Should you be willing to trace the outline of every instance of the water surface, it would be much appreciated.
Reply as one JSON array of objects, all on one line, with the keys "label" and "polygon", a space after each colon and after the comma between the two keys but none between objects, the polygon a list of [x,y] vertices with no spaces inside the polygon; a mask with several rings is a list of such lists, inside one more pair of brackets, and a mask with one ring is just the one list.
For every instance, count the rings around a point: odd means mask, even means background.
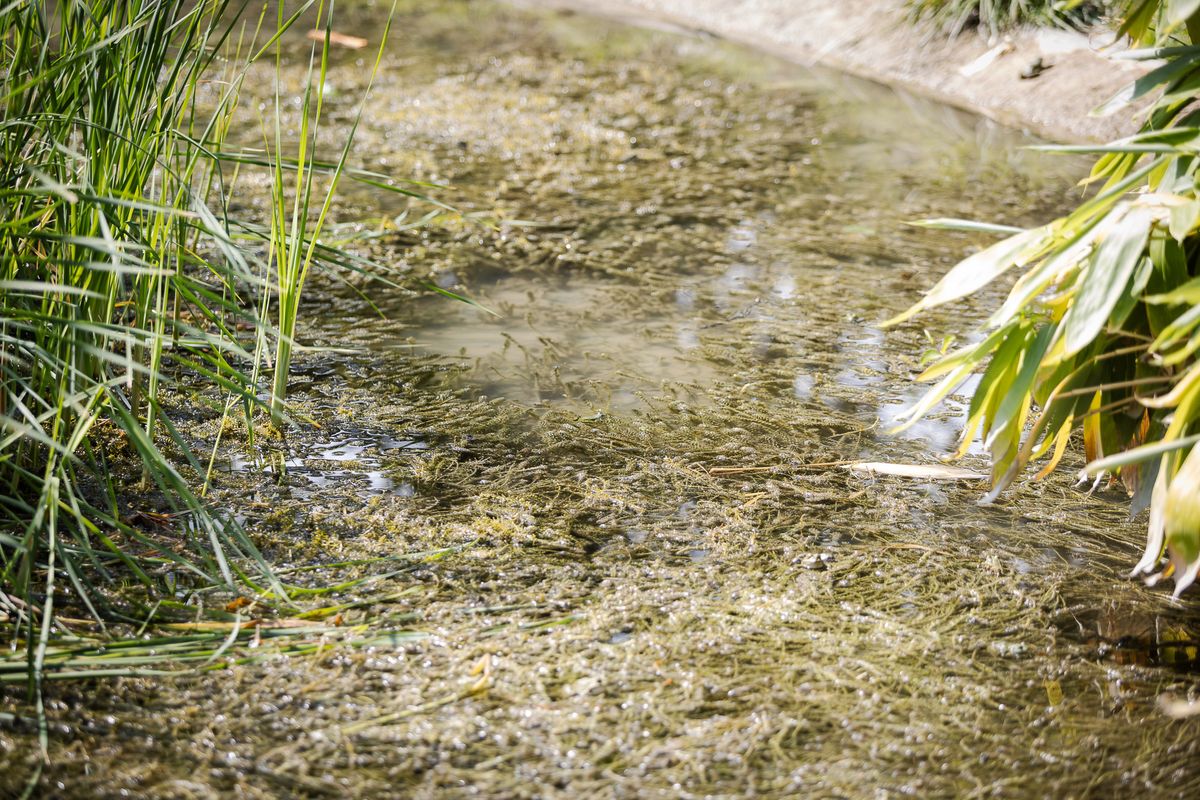
[{"label": "water surface", "polygon": [[[1120,578],[1142,536],[1118,493],[1087,496],[1065,477],[1016,487],[994,506],[978,507],[979,486],[860,477],[839,466],[856,458],[928,463],[955,447],[963,398],[901,437],[885,431],[920,390],[910,383],[924,352],[967,330],[996,297],[987,295],[894,332],[878,327],[986,238],[914,229],[906,221],[942,215],[1030,225],[1068,207],[1083,164],[1023,151],[1029,139],[992,123],[838,74],[800,68],[721,41],[629,27],[572,14],[532,14],[482,2],[403,4],[353,152],[362,165],[445,185],[434,191],[464,211],[417,230],[396,229],[424,209],[381,191],[348,189],[337,209],[337,237],[397,270],[398,286],[325,280],[309,302],[293,391],[304,419],[285,444],[227,453],[213,496],[236,509],[273,559],[303,566],[451,547],[450,554],[353,591],[346,623],[409,627],[428,635],[397,648],[332,649],[324,656],[279,660],[167,683],[120,683],[110,695],[60,698],[77,744],[57,741],[53,773],[80,794],[89,786],[158,794],[552,797],[1181,796],[1200,788],[1196,723],[1166,720],[1154,706],[1160,693],[1192,690],[1194,609]],[[329,77],[334,117],[346,123],[365,81],[364,54],[340,51]],[[354,10],[338,26],[350,34],[377,35],[378,11]],[[471,306],[420,289],[426,282],[473,298]],[[70,746],[89,754],[86,772],[62,756]],[[306,44],[291,39],[295,83]],[[116,721],[99,733],[83,723],[103,714]],[[251,178],[238,202],[262,204]]]}]

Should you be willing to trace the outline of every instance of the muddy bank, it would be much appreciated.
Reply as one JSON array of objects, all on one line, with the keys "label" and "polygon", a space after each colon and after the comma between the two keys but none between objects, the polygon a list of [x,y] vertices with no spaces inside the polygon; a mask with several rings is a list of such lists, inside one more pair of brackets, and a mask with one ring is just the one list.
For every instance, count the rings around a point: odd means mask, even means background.
[{"label": "muddy bank", "polygon": [[[516,0],[521,5],[577,10],[608,15],[645,25],[701,31],[749,44],[802,64],[820,64],[927,96],[1052,140],[1067,142],[1101,142],[1131,134],[1137,127],[1124,111],[1104,118],[1089,113],[1146,70],[1142,64],[1108,58],[1124,46],[1112,46],[1112,33],[1100,30],[1089,35],[1053,29],[1015,31],[997,43],[968,31],[952,41],[927,26],[915,26],[906,19],[903,0],[846,0],[834,4],[820,0]],[[1036,63],[1046,68],[1033,78],[1021,77]]]}]

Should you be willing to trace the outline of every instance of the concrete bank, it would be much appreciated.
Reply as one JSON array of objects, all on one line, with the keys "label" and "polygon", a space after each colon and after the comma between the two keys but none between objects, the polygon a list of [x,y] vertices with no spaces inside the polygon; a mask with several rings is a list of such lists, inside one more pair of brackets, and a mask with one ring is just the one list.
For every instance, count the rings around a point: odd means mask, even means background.
[{"label": "concrete bank", "polygon": [[1090,112],[1147,69],[1143,64],[1112,59],[1111,33],[1088,35],[1053,29],[1015,31],[998,43],[968,31],[952,41],[927,27],[914,26],[906,18],[902,0],[619,0],[518,0],[518,4],[572,10],[622,18],[636,24],[685,28],[741,41],[804,64],[820,64],[937,99],[1053,140],[1068,142],[1101,142],[1134,132],[1137,126],[1129,113],[1119,112],[1107,117],[1090,116]]}]

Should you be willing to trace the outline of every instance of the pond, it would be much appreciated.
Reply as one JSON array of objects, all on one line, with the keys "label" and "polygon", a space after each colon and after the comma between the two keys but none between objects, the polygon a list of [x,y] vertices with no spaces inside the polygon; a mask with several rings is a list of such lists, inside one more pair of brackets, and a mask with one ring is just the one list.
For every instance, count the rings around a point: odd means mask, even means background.
[{"label": "pond", "polygon": [[[300,420],[285,441],[249,450],[228,436],[210,497],[235,512],[275,564],[319,585],[376,573],[380,576],[321,602],[345,604],[338,621],[403,636],[181,677],[52,686],[51,782],[62,796],[665,797],[790,796],[1186,796],[1200,790],[1199,723],[1167,719],[1156,706],[1162,693],[1186,694],[1198,665],[1194,603],[1124,579],[1144,536],[1121,493],[1073,488],[1075,462],[1049,481],[1021,483],[992,506],[978,506],[982,485],[865,476],[843,468],[855,460],[933,464],[957,447],[964,397],[900,436],[886,431],[922,388],[912,382],[924,354],[967,330],[996,296],[973,300],[895,331],[878,327],[987,237],[910,227],[916,218],[956,216],[1027,226],[1065,209],[1087,164],[1021,149],[1032,140],[982,119],[836,73],[800,67],[711,37],[482,2],[403,3],[353,149],[361,166],[441,185],[427,191],[464,212],[406,229],[427,207],[379,190],[346,188],[332,235],[394,269],[395,284],[321,276],[307,300],[293,390]],[[327,85],[337,137],[349,125],[369,72],[369,51],[337,50]],[[253,112],[275,80],[267,67],[247,84],[245,143],[262,136]],[[378,37],[384,9],[353,8],[336,27],[349,34]],[[180,429],[210,447],[219,419],[189,410]],[[306,44],[301,30],[289,39],[291,92],[303,80]],[[33,736],[0,732],[4,761],[26,761]],[[249,209],[265,207],[268,184],[246,174],[237,197]],[[469,305],[420,289],[426,283],[471,298]],[[978,449],[963,464],[986,471]]]}]

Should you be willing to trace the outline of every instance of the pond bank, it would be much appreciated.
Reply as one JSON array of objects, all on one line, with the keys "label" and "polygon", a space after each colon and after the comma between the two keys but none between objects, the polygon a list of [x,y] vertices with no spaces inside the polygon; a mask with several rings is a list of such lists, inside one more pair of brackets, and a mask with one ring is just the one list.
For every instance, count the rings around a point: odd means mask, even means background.
[{"label": "pond bank", "polygon": [[[926,96],[1058,142],[1102,142],[1133,133],[1137,126],[1125,112],[1106,117],[1093,116],[1089,113],[1146,70],[1141,63],[1113,60],[1099,51],[1112,37],[1049,29],[1014,31],[999,49],[984,37],[967,31],[952,41],[924,26],[915,26],[906,20],[903,0],[848,0],[837,4],[811,0],[516,0],[517,5],[585,11],[653,27],[680,27],[749,44],[804,65],[820,64]],[[1046,69],[1030,80],[1020,75],[1040,59]]]}]

